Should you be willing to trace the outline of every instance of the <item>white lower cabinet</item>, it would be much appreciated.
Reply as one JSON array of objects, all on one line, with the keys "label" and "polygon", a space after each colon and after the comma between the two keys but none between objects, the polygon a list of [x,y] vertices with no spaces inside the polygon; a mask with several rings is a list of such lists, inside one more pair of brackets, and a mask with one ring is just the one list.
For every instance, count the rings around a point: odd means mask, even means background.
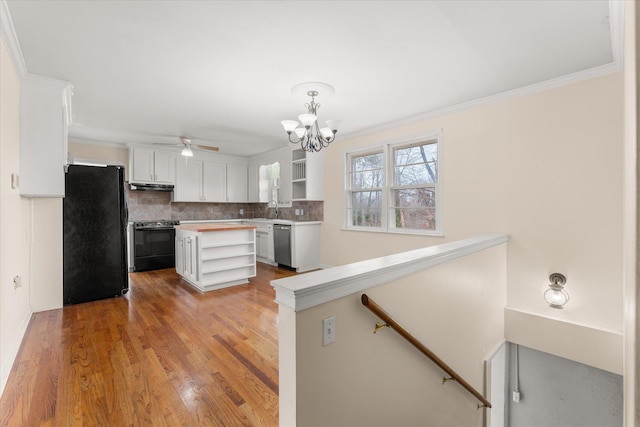
[{"label": "white lower cabinet", "polygon": [[248,283],[248,278],[256,276],[256,253],[255,228],[232,229],[221,231],[205,231],[201,232],[176,228],[176,271],[189,283],[200,291],[208,291],[241,284]]},{"label": "white lower cabinet", "polygon": [[268,258],[268,237],[266,233],[257,233],[256,241],[257,251],[257,257],[262,258]]},{"label": "white lower cabinet", "polygon": [[243,224],[248,224],[256,226],[256,252],[257,260],[264,263],[275,265],[274,245],[273,236],[273,225],[271,222],[261,221],[254,221],[248,220],[243,222]]},{"label": "white lower cabinet", "polygon": [[320,268],[321,222],[297,222],[292,225],[291,232],[291,247],[292,267],[298,272],[304,272]]},{"label": "white lower cabinet", "polygon": [[176,230],[176,272],[189,281],[198,281],[198,237],[195,233]]},{"label": "white lower cabinet", "polygon": [[256,251],[257,261],[272,265],[276,265],[275,259],[274,236],[274,224],[283,224],[291,226],[290,240],[291,256],[291,267],[298,272],[303,272],[320,269],[321,221],[298,222],[286,221],[271,219],[268,220],[243,220],[242,223],[256,226]]}]

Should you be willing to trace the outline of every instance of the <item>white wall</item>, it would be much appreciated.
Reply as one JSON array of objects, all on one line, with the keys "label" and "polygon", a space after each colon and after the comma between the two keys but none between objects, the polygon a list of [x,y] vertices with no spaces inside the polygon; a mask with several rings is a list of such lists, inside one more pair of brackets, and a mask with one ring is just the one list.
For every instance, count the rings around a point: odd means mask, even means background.
[{"label": "white wall", "polygon": [[72,140],[70,140],[68,146],[69,156],[75,160],[101,160],[107,162],[110,164],[118,164],[125,167],[125,180],[128,181],[129,157],[129,149],[125,146],[120,147],[113,145],[109,145],[102,143],[96,143],[94,144],[86,142],[79,143]]},{"label": "white wall", "polygon": [[[491,232],[504,232],[510,235],[508,250],[508,285],[507,308],[621,334],[623,325],[622,230],[623,206],[623,106],[624,84],[623,73],[619,72],[565,86],[515,98],[508,99],[361,137],[339,140],[327,150],[325,218],[322,238],[322,263],[335,265]],[[344,150],[404,139],[438,129],[443,129],[444,238],[346,231],[342,229],[343,207],[343,174],[327,172],[343,170]],[[547,306],[542,297],[551,272],[565,273],[571,300],[564,310],[554,310]]]},{"label": "white wall", "polygon": [[[294,313],[281,305],[280,310],[281,415],[280,425],[351,427],[362,426],[407,426],[478,427],[482,425],[483,412],[476,409],[478,401],[458,384],[451,382],[441,385],[445,373],[391,329],[384,328],[373,335],[374,325],[381,321],[360,303],[361,292]],[[504,326],[502,312],[506,299],[506,245],[499,245],[374,288],[364,292],[421,342],[448,364],[475,388],[484,394],[484,363],[502,343]],[[336,341],[327,347],[322,347],[322,319],[336,315]],[[294,396],[287,393],[293,387],[297,390]]]},{"label": "white wall", "polygon": [[37,198],[32,200],[32,231],[31,254],[31,265],[30,269],[32,278],[31,295],[31,305],[34,312],[63,308],[63,253],[62,198]]},{"label": "white wall", "polygon": [[[29,242],[31,237],[30,217],[30,200],[19,197],[19,190],[11,188],[11,174],[18,174],[19,163],[18,158],[19,98],[19,80],[8,53],[4,40],[0,38],[0,375],[0,394],[4,388],[31,314],[30,302]],[[14,290],[12,279],[19,275],[23,286]]]}]

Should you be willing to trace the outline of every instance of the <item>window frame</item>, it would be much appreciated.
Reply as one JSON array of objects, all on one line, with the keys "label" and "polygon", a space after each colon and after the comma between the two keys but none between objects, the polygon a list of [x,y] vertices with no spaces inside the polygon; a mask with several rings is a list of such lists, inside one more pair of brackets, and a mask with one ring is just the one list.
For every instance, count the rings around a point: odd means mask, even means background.
[{"label": "window frame", "polygon": [[[386,220],[387,211],[386,207],[387,203],[386,200],[387,194],[386,190],[387,168],[386,163],[385,146],[375,146],[360,150],[347,152],[345,157],[345,198],[344,221],[345,227],[351,230],[372,231],[384,231]],[[352,206],[352,197],[353,193],[358,191],[351,188],[352,164],[351,160],[355,157],[361,157],[381,153],[383,157],[382,161],[383,183],[383,187],[372,187],[372,190],[378,191],[377,188],[381,193],[381,210],[380,215],[381,227],[371,226],[354,225],[351,220],[351,216],[353,211]]]},{"label": "window frame", "polygon": [[[443,131],[439,130],[434,132],[426,133],[419,136],[351,150],[344,150],[344,194],[343,217],[343,229],[351,231],[360,231],[437,236],[444,236],[443,219],[443,194],[442,147]],[[355,189],[351,188],[352,164],[352,158],[381,152],[383,156],[383,184],[381,198],[381,226],[373,226],[353,225],[351,215],[352,211],[351,198]],[[402,228],[396,227],[395,222],[394,190],[404,188],[434,188],[435,194],[435,229],[431,230],[411,228]],[[406,147],[430,143],[436,144],[437,158],[435,162],[437,173],[436,183],[421,184],[416,186],[400,186],[395,184],[395,166],[394,151]]]}]

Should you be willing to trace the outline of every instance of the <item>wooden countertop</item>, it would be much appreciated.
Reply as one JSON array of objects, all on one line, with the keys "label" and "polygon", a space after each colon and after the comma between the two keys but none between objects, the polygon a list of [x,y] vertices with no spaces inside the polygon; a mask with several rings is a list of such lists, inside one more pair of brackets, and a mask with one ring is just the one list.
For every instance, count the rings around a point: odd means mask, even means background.
[{"label": "wooden countertop", "polygon": [[189,224],[179,225],[175,227],[178,229],[187,230],[197,232],[229,231],[230,230],[253,229],[257,227],[254,225],[239,224],[219,223],[201,223],[197,224]]}]

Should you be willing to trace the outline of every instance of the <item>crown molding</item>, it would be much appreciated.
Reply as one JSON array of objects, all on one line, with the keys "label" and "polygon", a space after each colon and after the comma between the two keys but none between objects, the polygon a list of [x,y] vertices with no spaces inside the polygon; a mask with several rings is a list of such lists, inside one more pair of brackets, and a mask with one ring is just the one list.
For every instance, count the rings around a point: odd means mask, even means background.
[{"label": "crown molding", "polygon": [[442,108],[372,127],[365,130],[343,134],[342,138],[352,138],[364,136],[396,128],[400,126],[411,124],[467,110],[487,104],[532,94],[564,86],[624,70],[624,0],[609,0],[609,17],[612,57],[612,62],[599,66],[515,89]]},{"label": "crown molding", "polygon": [[0,0],[0,34],[4,41],[19,79],[21,80],[29,74],[24,59],[18,38],[14,27],[6,0]]},{"label": "crown molding", "polygon": [[344,134],[342,138],[352,138],[364,136],[396,128],[402,126],[443,116],[475,108],[480,106],[536,93],[564,86],[617,72],[623,70],[623,64],[612,63],[548,80],[519,88],[461,103],[387,123],[365,129],[366,130]]}]

